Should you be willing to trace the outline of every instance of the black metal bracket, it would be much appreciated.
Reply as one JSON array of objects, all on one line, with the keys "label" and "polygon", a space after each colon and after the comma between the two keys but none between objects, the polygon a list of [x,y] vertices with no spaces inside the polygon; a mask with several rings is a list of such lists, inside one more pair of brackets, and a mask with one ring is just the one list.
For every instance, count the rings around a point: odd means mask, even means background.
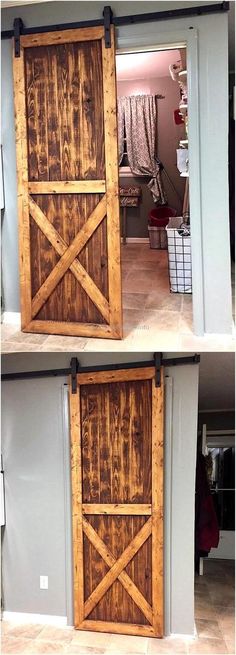
[{"label": "black metal bracket", "polygon": [[162,357],[162,353],[154,353],[154,357],[155,373],[155,383],[156,387],[160,387],[161,385],[161,375]]},{"label": "black metal bracket", "polygon": [[15,56],[16,58],[20,57],[20,35],[22,34],[24,26],[21,18],[15,18],[14,21],[13,25],[14,27],[14,50]]},{"label": "black metal bracket", "polygon": [[183,365],[196,364],[200,363],[200,355],[196,354],[192,356],[187,356],[171,358],[163,358],[162,353],[154,353],[155,378],[156,387],[161,387],[161,367],[166,366],[176,366]]},{"label": "black metal bracket", "polygon": [[77,392],[77,376],[79,365],[79,363],[77,357],[73,357],[71,360],[70,364],[71,366],[71,384],[72,394],[76,394]]},{"label": "black metal bracket", "polygon": [[105,6],[104,8],[103,15],[104,19],[105,39],[105,47],[107,48],[111,48],[111,26],[113,15],[112,11],[110,6]]}]

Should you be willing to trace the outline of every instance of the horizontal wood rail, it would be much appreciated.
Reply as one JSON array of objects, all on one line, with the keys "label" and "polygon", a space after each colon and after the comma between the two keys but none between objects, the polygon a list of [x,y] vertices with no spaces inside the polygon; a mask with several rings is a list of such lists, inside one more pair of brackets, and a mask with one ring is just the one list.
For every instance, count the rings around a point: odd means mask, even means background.
[{"label": "horizontal wood rail", "polygon": [[92,515],[133,515],[140,516],[144,515],[151,516],[151,504],[95,504],[83,503],[82,508],[83,514]]},{"label": "horizontal wood rail", "polygon": [[31,181],[26,183],[29,193],[34,195],[41,194],[48,194],[83,193],[104,193],[106,190],[106,184],[105,180],[75,180],[71,181]]},{"label": "horizontal wood rail", "polygon": [[[77,380],[78,384],[80,385],[87,384],[85,385],[92,384],[107,383],[123,381],[132,380],[133,374],[132,369],[123,370],[103,371],[92,373],[78,373]],[[152,379],[155,374],[155,368],[149,367],[141,370],[135,371],[135,379],[138,380]]]},{"label": "horizontal wood rail", "polygon": [[84,620],[79,626],[79,630],[90,630],[96,632],[110,633],[119,634],[124,634],[137,636],[137,635],[153,637],[155,636],[154,629],[151,625],[128,624],[103,621],[95,620]]}]

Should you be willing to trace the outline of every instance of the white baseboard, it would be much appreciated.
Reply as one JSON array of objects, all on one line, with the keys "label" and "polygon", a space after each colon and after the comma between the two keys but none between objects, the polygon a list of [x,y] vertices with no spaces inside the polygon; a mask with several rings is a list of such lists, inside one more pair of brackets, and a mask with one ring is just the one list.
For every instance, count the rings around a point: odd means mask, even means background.
[{"label": "white baseboard", "polygon": [[22,613],[6,611],[3,611],[3,620],[16,623],[29,624],[46,624],[55,626],[60,627],[72,627],[67,625],[67,617],[65,616],[44,615],[40,614],[26,613]]},{"label": "white baseboard", "polygon": [[181,639],[185,639],[191,641],[195,640],[197,636],[197,632],[196,625],[194,627],[194,632],[193,634],[179,633],[172,633],[167,637],[170,639],[174,638],[173,639],[173,640],[177,638]]},{"label": "white baseboard", "polygon": [[[147,237],[126,237],[126,241],[127,243],[140,244],[148,244],[149,242],[149,238]],[[121,243],[123,243],[123,239],[121,239]]]},{"label": "white baseboard", "polygon": [[3,324],[11,325],[15,325],[16,327],[20,327],[21,325],[21,316],[20,312],[4,312],[3,315]]}]

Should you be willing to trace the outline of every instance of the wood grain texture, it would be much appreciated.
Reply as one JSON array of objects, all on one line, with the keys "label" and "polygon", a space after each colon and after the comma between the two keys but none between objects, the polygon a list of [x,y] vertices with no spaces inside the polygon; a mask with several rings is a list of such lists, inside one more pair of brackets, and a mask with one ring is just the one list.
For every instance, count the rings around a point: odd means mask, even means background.
[{"label": "wood grain texture", "polygon": [[153,626],[133,624],[127,624],[115,622],[102,621],[90,620],[86,620],[81,623],[78,629],[83,630],[88,630],[107,633],[122,634],[137,636],[155,637]]},{"label": "wood grain texture", "polygon": [[[124,588],[129,594],[132,598],[136,604],[141,609],[143,613],[146,617],[148,621],[152,624],[153,616],[152,609],[149,604],[131,579],[123,569],[120,574],[117,576]],[[104,543],[99,537],[87,520],[83,519],[83,528],[86,535],[93,544],[98,552],[107,564],[111,567],[116,563],[116,559],[111,552]]]},{"label": "wood grain texture", "polygon": [[[38,314],[36,319],[51,321],[49,320],[60,321],[99,324],[105,323],[102,313],[91,301],[88,295],[77,281],[72,273],[68,270]],[[65,196],[51,195],[39,195],[32,198],[67,245],[71,243],[83,228],[88,217],[101,200],[102,196],[95,194],[91,195],[83,194],[77,196],[73,195],[67,195],[65,203]],[[108,298],[107,252],[106,235],[106,217],[84,247],[77,258],[81,265],[107,302]],[[32,254],[31,264],[32,268],[32,295],[34,296],[45,281],[58,260],[55,251],[50,245],[50,241],[47,240],[33,220],[31,224]],[[59,217],[62,208],[63,220]]]},{"label": "wood grain texture", "polygon": [[[106,317],[109,320],[109,307],[108,303],[82,266],[75,260],[78,255],[92,235],[93,231],[97,229],[104,217],[106,210],[106,199],[104,195],[80,231],[68,247],[62,239],[56,236],[55,230],[48,220],[43,219],[41,211],[33,200],[30,201],[30,210],[32,215],[48,239],[54,234],[55,248],[57,252],[60,250],[61,257],[35,295],[32,302],[32,317],[36,316],[41,308],[52,293],[68,269],[72,267],[72,273],[75,269],[77,280],[79,272],[80,284],[83,280],[85,285],[91,289],[97,306],[102,305],[102,311],[103,315],[105,307]],[[39,224],[41,218],[41,224]]]},{"label": "wood grain texture", "polygon": [[[151,534],[152,526],[151,516],[145,523],[138,533],[123,552],[121,556],[116,560],[108,572],[90,596],[85,603],[84,610],[85,619],[89,615],[95,606],[110,587],[129,563],[134,556]],[[94,542],[95,548],[97,543],[97,535]]]},{"label": "wood grain texture", "polygon": [[104,196],[100,201],[91,214],[80,231],[76,236],[72,242],[66,249],[60,259],[56,264],[53,269],[47,277],[45,281],[35,295],[32,301],[32,317],[36,316],[41,308],[45,303],[63,277],[70,266],[91,237],[91,236],[103,220],[106,212],[106,197]]},{"label": "wood grain texture", "polygon": [[[116,103],[114,43],[104,57],[103,37],[104,28],[93,28],[26,36],[22,39],[22,62],[15,59],[16,71],[21,67],[21,91],[19,84],[19,72],[15,74],[16,119],[21,126],[21,153],[19,157],[20,197],[25,194],[27,207],[19,200],[20,215],[24,212],[28,221],[20,221],[21,279],[23,317],[22,322],[24,331],[35,331],[35,322],[46,333],[114,338],[121,338],[121,310],[120,261],[117,251],[119,224],[119,212],[111,197],[111,193],[118,197],[118,175],[117,143],[115,143]],[[70,250],[59,254],[62,244],[60,240],[57,249],[28,213],[28,193],[33,194],[33,200]],[[103,219],[98,226],[94,223],[93,230],[76,257],[67,265],[80,232],[86,230],[91,215],[102,200],[101,196],[106,190],[108,182],[109,190]],[[23,176],[22,151],[27,165],[27,175]],[[23,119],[17,119],[17,108]],[[114,183],[111,189],[111,175]],[[75,322],[78,326],[75,332]]]},{"label": "wood grain texture", "polygon": [[[29,323],[24,329],[23,327],[23,332],[48,334],[55,335],[60,335],[84,337],[91,337],[91,324],[79,323],[69,323],[56,321],[52,321],[34,320]],[[113,339],[114,337],[111,327],[107,325],[98,325],[94,324],[92,325],[94,337],[108,339]]]},{"label": "wood grain texture", "polygon": [[122,338],[122,308],[121,285],[120,235],[120,221],[119,188],[118,153],[118,135],[117,122],[116,79],[115,48],[115,33],[114,26],[111,26],[111,48],[106,48],[104,37],[102,43],[103,77],[104,99],[105,143],[106,173],[107,220],[109,228],[107,234],[109,258],[108,259],[108,267],[111,317],[112,325],[119,338]]},{"label": "wood grain texture", "polygon": [[[99,310],[107,322],[109,322],[109,314],[110,316],[109,304],[93,281],[77,258],[76,258],[70,266],[69,268],[88,295],[94,304]],[[31,197],[29,200],[29,208],[30,214],[46,238],[52,245],[56,253],[61,256],[66,252],[68,245],[54,227],[50,221],[48,221],[45,215]]]},{"label": "wood grain texture", "polygon": [[21,45],[20,53],[20,57],[16,58],[13,53],[14,102],[15,114],[16,146],[17,171],[18,191],[18,214],[19,236],[19,258],[20,280],[21,314],[21,327],[24,328],[29,322],[31,318],[31,279],[30,256],[30,232],[28,202],[28,194],[26,186],[28,182],[28,164],[27,141],[27,135],[25,105],[25,86],[24,63],[24,53]]},{"label": "wood grain texture", "polygon": [[104,27],[96,27],[88,28],[70,29],[66,30],[51,32],[41,33],[29,35],[25,35],[21,37],[22,44],[24,48],[36,46],[47,46],[49,45],[82,42],[102,39],[104,32]]},{"label": "wood grain texture", "polygon": [[152,379],[155,373],[154,367],[148,367],[137,369],[127,369],[98,371],[86,373],[79,373],[77,377],[77,383],[81,385],[98,384],[113,382],[121,382],[136,380],[145,380]]},{"label": "wood grain texture", "polygon": [[87,503],[83,503],[82,509],[84,514],[93,514],[121,515],[136,515],[140,516],[145,515],[150,516],[152,512],[152,508],[151,504],[124,504],[118,503],[114,504],[104,503],[106,504]]},{"label": "wood grain texture", "polygon": [[81,438],[80,415],[80,404],[79,400],[80,390],[74,395],[69,385],[70,417],[71,460],[72,503],[72,518],[73,540],[73,568],[74,590],[74,617],[75,627],[78,627],[84,618],[84,585],[83,580],[84,576],[83,571],[83,539],[82,516],[82,487],[81,464]]},{"label": "wood grain texture", "polygon": [[[163,633],[163,370],[161,388],[155,388],[155,368],[150,366],[146,380],[144,368],[120,371],[108,371],[78,374],[80,394],[80,446],[83,528],[84,593],[84,620],[77,626],[81,629],[100,630],[111,630],[111,626],[117,625],[117,632],[128,634],[150,634],[161,637]],[[118,380],[111,380],[107,373],[118,374]],[[106,375],[101,379],[101,372]]]},{"label": "wood grain texture", "polygon": [[163,418],[164,416],[163,403],[164,375],[162,367],[161,372],[161,388],[156,388],[154,379],[152,382],[152,429],[153,433],[152,442],[152,542],[153,602],[154,630],[159,637],[163,637],[163,434],[164,430],[163,425]]},{"label": "wood grain texture", "polygon": [[60,194],[71,193],[69,194],[78,193],[105,193],[106,189],[106,185],[105,181],[101,180],[85,180],[79,181],[72,180],[74,181],[37,182],[29,182],[27,185],[27,189],[30,194]]},{"label": "wood grain texture", "polygon": [[[139,379],[145,369],[138,369],[109,372],[119,374],[119,380],[107,381],[106,374],[102,381],[98,370],[91,374],[78,374],[80,394],[80,449],[82,498],[81,511],[83,515],[83,567],[84,619],[78,628],[105,630],[115,624],[119,627],[118,632],[129,634],[151,634],[162,637],[163,631],[163,570],[162,566],[163,552],[163,370],[161,388],[155,388],[155,368],[150,366],[148,378]],[[92,384],[81,384],[80,375],[85,375],[84,382],[92,375]]]}]

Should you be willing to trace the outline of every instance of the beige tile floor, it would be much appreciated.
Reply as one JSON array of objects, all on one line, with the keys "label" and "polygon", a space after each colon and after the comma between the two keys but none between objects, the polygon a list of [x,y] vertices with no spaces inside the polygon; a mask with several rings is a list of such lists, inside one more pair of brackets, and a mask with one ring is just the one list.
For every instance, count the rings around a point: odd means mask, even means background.
[{"label": "beige tile floor", "polygon": [[150,250],[149,244],[128,244],[122,247],[122,270],[124,321],[124,339],[120,341],[114,340],[95,339],[27,334],[23,333],[12,326],[6,325],[2,326],[2,352],[37,351],[143,351],[151,349],[161,351],[175,350],[186,351],[214,351],[235,350],[235,341],[231,336],[221,335],[198,337],[193,335],[192,320],[192,295],[169,293],[167,251]]},{"label": "beige tile floor", "polygon": [[45,625],[26,625],[2,622],[2,655],[9,653],[16,655],[23,653],[39,654],[52,653],[59,655],[152,655],[158,655],[171,653],[194,654],[222,654],[235,653],[234,632],[234,579],[233,562],[212,560],[205,562],[204,575],[196,578],[195,593],[195,615],[197,636],[195,638],[171,637],[160,640],[151,638],[135,637],[76,631],[72,628],[57,628]]}]

